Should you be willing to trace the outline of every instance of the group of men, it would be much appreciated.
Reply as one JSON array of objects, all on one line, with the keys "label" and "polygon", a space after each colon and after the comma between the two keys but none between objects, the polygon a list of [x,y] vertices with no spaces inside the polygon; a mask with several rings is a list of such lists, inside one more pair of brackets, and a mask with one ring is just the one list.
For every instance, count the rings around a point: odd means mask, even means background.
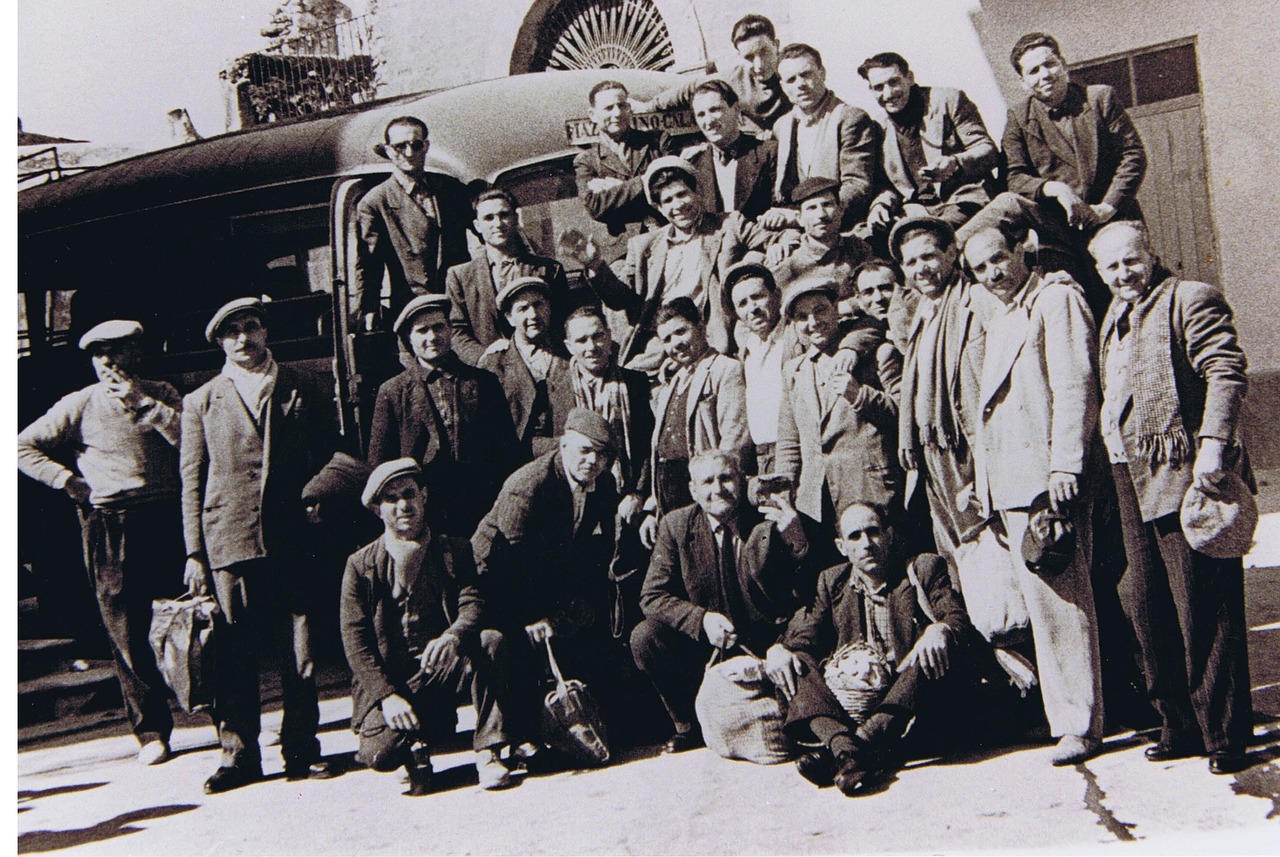
[{"label": "group of men", "polygon": [[[377,770],[406,769],[414,794],[430,790],[430,745],[453,726],[460,691],[476,706],[475,762],[481,785],[500,789],[548,756],[538,725],[548,651],[599,694],[607,722],[634,727],[637,668],[665,708],[673,728],[665,753],[702,746],[694,700],[709,653],[741,645],[757,653],[786,708],[785,734],[807,748],[796,763],[804,777],[854,796],[898,765],[913,722],[939,724],[982,682],[1039,684],[1058,766],[1098,753],[1103,732],[1101,665],[1091,554],[1094,500],[1115,493],[1128,567],[1120,590],[1161,732],[1146,754],[1155,761],[1205,754],[1217,774],[1242,769],[1251,728],[1241,560],[1185,529],[1178,514],[1190,489],[1215,498],[1250,473],[1238,435],[1246,369],[1227,305],[1216,288],[1174,277],[1156,261],[1135,197],[1146,165],[1140,138],[1109,87],[1072,84],[1057,42],[1041,32],[1020,38],[1010,57],[1031,95],[1010,111],[1003,142],[1008,191],[992,194],[999,152],[963,91],[917,85],[903,57],[877,53],[858,68],[887,115],[883,127],[827,89],[821,55],[806,44],[781,45],[768,19],[748,14],[732,30],[740,68],[665,93],[643,109],[690,108],[705,141],[675,155],[665,137],[633,129],[627,89],[607,80],[589,94],[600,138],[575,161],[582,204],[612,235],[629,235],[625,257],[609,260],[591,238],[561,240],[561,261],[538,255],[520,230],[518,201],[497,187],[468,200],[460,183],[425,171],[429,129],[412,116],[391,120],[377,149],[395,172],[359,204],[358,320],[366,330],[385,323],[403,344],[405,370],[378,389],[364,466],[334,452],[324,421],[332,403],[296,371],[275,362],[267,343],[270,306],[246,297],[219,308],[205,333],[227,356],[222,372],[187,396],[135,375],[140,324],[111,320],[83,336],[100,382],[67,397],[19,436],[19,468],[71,497],[82,509],[86,550],[143,763],[166,759],[172,720],[145,641],[148,607],[185,556],[187,588],[216,598],[220,639],[214,717],[224,755],[204,789],[216,793],[259,780],[259,658],[274,637],[284,662],[281,744],[289,778],[330,776],[318,744],[304,488],[319,472],[343,470],[384,533],[348,558],[339,608],[362,762]],[[893,675],[871,710],[853,715],[823,677],[828,660],[852,644],[868,646]],[[1019,628],[970,621],[995,603]],[[562,262],[582,270],[584,286],[570,290]],[[467,218],[483,249],[466,259]],[[69,444],[75,470],[50,456]]]}]

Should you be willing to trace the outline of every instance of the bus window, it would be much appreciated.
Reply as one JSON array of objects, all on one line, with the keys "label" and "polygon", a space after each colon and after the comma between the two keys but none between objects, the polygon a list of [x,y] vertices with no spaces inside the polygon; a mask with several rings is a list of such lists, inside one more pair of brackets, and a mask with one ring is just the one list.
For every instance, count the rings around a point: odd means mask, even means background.
[{"label": "bus window", "polygon": [[560,258],[558,239],[568,231],[575,230],[594,239],[607,261],[625,256],[627,235],[610,236],[606,228],[588,215],[582,202],[578,199],[572,157],[563,157],[509,171],[498,178],[496,184],[511,192],[520,204],[522,228],[534,251],[540,255]]}]

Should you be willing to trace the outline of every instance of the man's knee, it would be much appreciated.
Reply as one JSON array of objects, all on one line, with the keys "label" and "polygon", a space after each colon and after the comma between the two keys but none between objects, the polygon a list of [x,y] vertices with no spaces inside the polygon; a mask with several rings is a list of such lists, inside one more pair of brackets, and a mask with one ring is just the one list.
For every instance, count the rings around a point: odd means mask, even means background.
[{"label": "man's knee", "polygon": [[358,758],[371,769],[383,773],[394,771],[405,763],[409,747],[409,737],[386,726],[361,734],[359,740]]},{"label": "man's knee", "polygon": [[633,629],[630,640],[630,645],[633,657],[638,668],[645,671],[660,654],[663,648],[663,639],[670,630],[667,626],[652,619],[646,618]]}]

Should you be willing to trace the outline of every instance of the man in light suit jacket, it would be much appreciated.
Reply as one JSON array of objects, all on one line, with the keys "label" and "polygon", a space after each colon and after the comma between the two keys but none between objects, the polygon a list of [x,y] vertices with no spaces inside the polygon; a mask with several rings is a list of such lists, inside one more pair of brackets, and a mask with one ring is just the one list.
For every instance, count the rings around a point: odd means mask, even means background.
[{"label": "man in light suit jacket", "polygon": [[222,613],[215,621],[219,649],[212,714],[223,752],[220,766],[204,785],[207,794],[222,792],[261,780],[259,670],[260,641],[276,637],[282,641],[280,653],[284,716],[280,739],[288,779],[329,776],[316,735],[319,715],[305,601],[308,590],[307,519],[301,496],[307,482],[329,458],[323,421],[333,403],[290,368],[277,365],[267,345],[266,307],[255,298],[240,298],[220,307],[206,327],[206,339],[222,347],[228,358],[222,372],[184,398],[180,455],[184,533],[188,556],[184,580],[193,593],[212,592]]},{"label": "man in light suit jacket", "polygon": [[1071,561],[1058,573],[1037,574],[1022,561],[1015,562],[1018,584],[1029,613],[1045,710],[1052,734],[1060,740],[1051,757],[1054,765],[1076,764],[1099,750],[1103,722],[1097,624],[1091,579],[1089,472],[1090,448],[1098,417],[1094,324],[1081,291],[1073,282],[1048,281],[1027,263],[1030,256],[1025,233],[1012,235],[986,227],[971,236],[964,249],[966,264],[978,283],[995,299],[988,319],[979,400],[981,411],[977,442],[981,463],[976,472],[976,492],[985,509],[997,513],[1018,561],[1034,501],[1046,492],[1055,512],[1070,514],[1076,537]]},{"label": "man in light suit jacket", "polygon": [[1246,746],[1251,735],[1252,719],[1241,558],[1213,558],[1191,548],[1177,515],[1192,483],[1211,494],[1228,469],[1251,476],[1237,430],[1246,389],[1246,360],[1223,295],[1211,285],[1178,279],[1162,268],[1152,252],[1144,225],[1122,220],[1102,228],[1089,245],[1099,271],[1115,297],[1100,330],[1100,360],[1103,389],[1102,432],[1117,487],[1128,569],[1119,589],[1139,644],[1148,693],[1163,720],[1159,741],[1145,752],[1156,763],[1207,752],[1212,773],[1229,774],[1247,767]]},{"label": "man in light suit jacket", "polygon": [[975,105],[961,89],[918,86],[904,57],[888,51],[870,57],[859,66],[858,73],[866,81],[886,115],[883,142],[883,167],[888,186],[878,192],[867,221],[882,240],[895,221],[912,212],[904,206],[912,206],[914,211],[938,217],[958,229],[991,199],[984,185],[997,165],[999,155]]},{"label": "man in light suit jacket", "polygon": [[486,348],[496,341],[511,336],[511,330],[497,304],[496,295],[510,282],[523,277],[536,277],[548,285],[553,313],[551,321],[557,330],[569,306],[569,288],[563,268],[556,260],[532,254],[520,234],[517,202],[511,194],[499,187],[481,192],[473,204],[475,230],[485,244],[481,257],[450,268],[446,274],[445,290],[450,302],[449,320],[453,330],[453,349],[463,361],[477,366]]},{"label": "man in light suit jacket", "polygon": [[689,490],[695,502],[664,517],[659,528],[640,600],[646,618],[631,633],[631,648],[637,665],[649,677],[667,709],[676,731],[664,747],[663,753],[682,752],[703,745],[694,712],[694,701],[711,648],[727,649],[741,643],[757,653],[771,646],[796,606],[793,588],[798,569],[808,552],[808,541],[798,514],[782,493],[758,511],[745,505],[742,475],[736,457],[721,450],[710,450],[694,457],[689,463]]},{"label": "man in light suit jacket", "polygon": [[705,211],[713,212],[739,211],[752,222],[770,208],[778,145],[772,140],[763,140],[742,131],[738,97],[728,83],[714,78],[695,85],[692,98],[692,111],[705,142],[686,150],[682,155],[694,168]]},{"label": "man in light suit jacket", "polygon": [[450,267],[468,260],[466,226],[470,218],[467,190],[456,178],[424,171],[429,147],[428,127],[421,119],[406,116],[392,119],[384,130],[384,142],[373,147],[376,154],[390,161],[393,175],[363,196],[357,207],[358,242],[355,264],[354,303],[366,330],[374,327],[379,314],[384,269],[391,281],[390,307],[384,319],[393,319],[413,295],[444,291],[443,274]]},{"label": "man in light suit jacket", "polygon": [[[839,180],[839,196],[846,228],[865,220],[874,195],[880,156],[880,127],[862,110],[845,103],[827,88],[825,71],[820,54],[809,45],[797,43],[784,47],[780,53],[779,74],[784,90],[794,106],[790,112],[777,121],[774,131],[778,142],[778,168],[774,186],[774,205],[784,205],[790,198],[792,189],[804,179],[818,176]],[[761,219],[770,228],[795,225],[794,213],[776,207]]]}]

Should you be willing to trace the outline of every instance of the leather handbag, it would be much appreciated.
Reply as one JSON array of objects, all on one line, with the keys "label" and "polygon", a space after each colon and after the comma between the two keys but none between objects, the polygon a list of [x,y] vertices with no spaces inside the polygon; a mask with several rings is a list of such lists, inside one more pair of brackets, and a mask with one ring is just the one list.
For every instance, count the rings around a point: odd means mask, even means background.
[{"label": "leather handbag", "polygon": [[723,758],[749,761],[759,764],[775,764],[789,760],[792,756],[790,744],[784,735],[785,705],[772,682],[765,673],[763,661],[744,646],[738,645],[746,654],[722,660],[725,650],[716,649],[707,665],[695,702],[695,711],[706,745]]},{"label": "leather handbag", "polygon": [[545,641],[549,664],[557,686],[545,696],[542,720],[544,742],[563,753],[579,765],[600,766],[607,764],[611,757],[605,724],[597,705],[583,682],[564,678],[553,652],[550,637]]},{"label": "leather handbag", "polygon": [[194,713],[210,709],[213,703],[215,652],[214,617],[218,609],[213,597],[187,595],[177,599],[157,599],[153,601],[151,625],[148,638],[160,672],[167,685],[171,688],[184,711]]}]

